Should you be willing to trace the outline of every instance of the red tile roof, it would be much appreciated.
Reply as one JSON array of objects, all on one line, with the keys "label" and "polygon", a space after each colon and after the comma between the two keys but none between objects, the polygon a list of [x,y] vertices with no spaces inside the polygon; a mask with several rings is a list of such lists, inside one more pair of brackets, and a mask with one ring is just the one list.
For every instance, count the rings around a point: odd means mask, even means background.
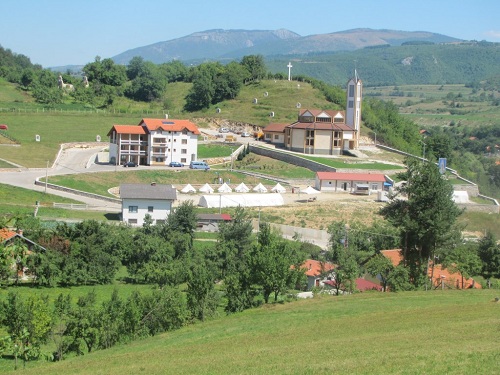
[{"label": "red tile roof", "polygon": [[321,262],[316,260],[308,259],[302,264],[300,268],[306,270],[305,274],[308,276],[312,276],[313,277],[318,276],[325,272],[333,270],[335,267],[335,265],[331,263],[327,262]]},{"label": "red tile roof", "polygon": [[143,127],[135,125],[114,125],[110,131],[108,133],[108,137],[114,130],[118,134],[146,134],[146,130]]},{"label": "red tile roof", "polygon": [[288,124],[278,123],[270,123],[264,128],[263,129],[264,132],[275,132],[284,133],[285,128],[289,125]]},{"label": "red tile roof", "polygon": [[5,228],[1,228],[3,229],[0,229],[0,242],[4,242],[16,236],[17,233],[13,231],[11,231]]},{"label": "red tile roof", "polygon": [[314,122],[310,123],[306,122],[296,122],[289,125],[288,124],[288,128],[297,129],[323,130],[340,131],[354,131],[351,127],[345,124],[341,123],[334,123]]},{"label": "red tile roof", "polygon": [[353,173],[331,172],[317,172],[317,176],[319,180],[336,180],[351,181],[374,182],[385,182],[386,180],[384,174],[360,173]]},{"label": "red tile roof", "polygon": [[[472,278],[463,280],[463,288],[462,285],[462,275],[458,272],[451,272],[443,267],[441,264],[433,264],[431,261],[429,264],[429,271],[428,276],[433,278],[432,282],[435,288],[441,286],[441,279],[445,285],[459,289],[466,288],[481,288],[480,284],[475,282]],[[382,250],[381,254],[388,258],[395,267],[402,263],[403,257],[400,249],[393,249],[391,250]]]},{"label": "red tile roof", "polygon": [[178,132],[186,129],[194,134],[199,135],[200,132],[197,126],[193,123],[187,120],[162,119],[143,118],[139,124],[139,126],[145,125],[149,131],[153,131],[160,128],[167,131],[173,131]]}]

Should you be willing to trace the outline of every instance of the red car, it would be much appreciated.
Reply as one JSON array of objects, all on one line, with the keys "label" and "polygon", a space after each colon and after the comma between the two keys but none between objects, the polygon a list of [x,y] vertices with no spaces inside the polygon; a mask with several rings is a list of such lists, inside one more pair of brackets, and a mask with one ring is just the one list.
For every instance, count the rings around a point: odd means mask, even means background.
[{"label": "red car", "polygon": [[8,130],[8,126],[5,124],[0,124],[0,130]]}]

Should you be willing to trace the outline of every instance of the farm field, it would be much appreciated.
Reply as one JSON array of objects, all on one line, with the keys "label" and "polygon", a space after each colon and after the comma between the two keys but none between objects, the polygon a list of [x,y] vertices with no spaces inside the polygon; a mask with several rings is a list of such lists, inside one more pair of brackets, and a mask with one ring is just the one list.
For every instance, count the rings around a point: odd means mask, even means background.
[{"label": "farm field", "polygon": [[362,293],[343,297],[325,296],[282,304],[269,305],[186,327],[179,330],[56,363],[29,363],[23,374],[76,374],[194,374],[361,374],[497,374],[500,342],[497,328],[500,324],[499,303],[495,302],[496,290],[439,291],[426,292],[384,293]]},{"label": "farm field", "polygon": [[409,85],[374,87],[364,87],[364,97],[372,96],[385,101],[391,101],[399,107],[400,113],[409,117],[416,123],[422,127],[460,125],[471,126],[491,125],[500,122],[500,108],[497,103],[500,98],[500,94],[495,91],[487,91],[466,86],[462,85]]}]

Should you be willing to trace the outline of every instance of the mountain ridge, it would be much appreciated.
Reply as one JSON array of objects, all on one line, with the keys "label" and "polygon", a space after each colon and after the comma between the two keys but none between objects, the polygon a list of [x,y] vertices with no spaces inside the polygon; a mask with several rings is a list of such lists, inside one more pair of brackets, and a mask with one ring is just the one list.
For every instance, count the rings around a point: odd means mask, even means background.
[{"label": "mountain ridge", "polygon": [[285,28],[274,30],[214,29],[196,32],[183,37],[155,43],[145,46],[130,49],[112,57],[115,62],[121,64],[127,64],[134,56],[139,56],[148,61],[159,64],[175,60],[185,61],[194,60],[216,60],[237,59],[249,54],[259,54],[265,56],[280,54],[285,55],[345,51],[351,51],[367,47],[387,44],[393,46],[400,45],[407,42],[418,41],[437,43],[448,43],[461,41],[462,40],[441,34],[424,31],[407,31],[383,29],[358,28],[323,34],[315,34],[302,36]]}]

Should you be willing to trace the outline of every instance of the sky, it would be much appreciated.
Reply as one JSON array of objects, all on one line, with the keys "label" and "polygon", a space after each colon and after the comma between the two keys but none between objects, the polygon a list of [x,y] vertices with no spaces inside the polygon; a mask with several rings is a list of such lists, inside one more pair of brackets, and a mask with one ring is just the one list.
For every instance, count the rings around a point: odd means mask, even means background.
[{"label": "sky", "polygon": [[409,31],[428,31],[466,40],[483,40],[500,43],[500,0],[344,0],[112,0],[0,0],[0,46],[30,58],[31,62],[46,67],[80,65],[95,61],[96,56],[109,58],[131,49],[178,38],[200,31],[215,29],[273,30],[285,28],[302,36],[329,33],[357,28],[387,29]]}]

